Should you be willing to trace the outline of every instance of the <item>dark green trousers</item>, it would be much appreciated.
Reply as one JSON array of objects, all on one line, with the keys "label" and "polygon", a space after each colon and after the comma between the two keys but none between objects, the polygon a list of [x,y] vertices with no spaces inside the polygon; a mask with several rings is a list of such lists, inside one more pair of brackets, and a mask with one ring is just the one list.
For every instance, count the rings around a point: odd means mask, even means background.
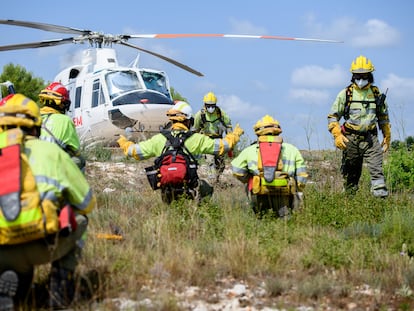
[{"label": "dark green trousers", "polygon": [[345,136],[349,139],[346,150],[343,151],[341,170],[341,172],[344,178],[344,186],[346,191],[354,191],[358,190],[358,186],[362,171],[364,160],[366,163],[370,174],[371,182],[371,189],[377,189],[386,188],[383,170],[383,152],[380,144],[378,140],[378,136],[374,134],[369,133],[365,135],[348,134]]}]

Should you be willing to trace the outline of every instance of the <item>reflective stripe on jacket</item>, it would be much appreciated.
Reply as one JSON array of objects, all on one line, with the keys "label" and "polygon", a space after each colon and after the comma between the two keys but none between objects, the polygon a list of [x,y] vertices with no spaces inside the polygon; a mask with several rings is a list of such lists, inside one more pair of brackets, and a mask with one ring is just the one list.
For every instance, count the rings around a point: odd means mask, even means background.
[{"label": "reflective stripe on jacket", "polygon": [[[61,148],[67,152],[72,156],[80,155],[80,141],[74,124],[70,117],[66,115],[60,113],[56,110],[50,107],[42,107],[41,110],[42,121],[42,125],[41,134],[39,138],[43,140],[58,144]],[[48,130],[48,131],[44,129],[45,126]],[[47,132],[50,131],[51,133]]]},{"label": "reflective stripe on jacket", "polygon": [[[243,182],[247,183],[250,177],[259,175],[258,162],[257,164],[258,159],[259,145],[256,143],[244,149],[231,163],[233,175]],[[291,177],[295,178],[298,184],[303,185],[306,183],[308,174],[307,174],[305,162],[299,150],[293,145],[283,142],[281,150],[281,156],[283,165],[282,172],[286,173]]]},{"label": "reflective stripe on jacket", "polygon": [[[192,155],[209,154],[220,155],[224,154],[234,147],[235,143],[239,140],[235,140],[234,134],[230,133],[223,139],[212,139],[205,135],[197,133],[194,133],[193,135],[186,139],[184,145]],[[146,159],[160,156],[167,140],[165,136],[160,133],[145,141],[140,142],[136,144],[132,144],[128,147],[126,155],[133,157],[138,160]],[[184,125],[178,123],[173,125],[172,134],[175,135],[180,131],[189,131]]]},{"label": "reflective stripe on jacket", "polygon": [[56,206],[60,207],[66,204],[71,204],[80,214],[87,214],[92,210],[96,203],[96,199],[85,177],[66,152],[61,149],[55,144],[37,139],[28,139],[25,144],[25,154],[27,154],[32,172],[35,177],[38,188],[40,194],[41,200],[51,200]]},{"label": "reflective stripe on jacket", "polygon": [[[384,123],[389,123],[387,103],[385,101],[379,112],[380,116],[377,116],[376,109],[375,96],[371,88],[367,86],[362,90],[353,86],[352,101],[349,108],[349,116],[348,120],[345,120],[348,128],[360,132],[366,132],[374,130],[378,121],[381,128]],[[345,118],[345,109],[347,96],[346,95],[347,89],[345,88],[339,92],[333,104],[332,104],[330,112],[328,116],[328,123],[337,122],[343,117]]]},{"label": "reflective stripe on jacket", "polygon": [[[227,131],[227,130],[231,129],[231,121],[228,115],[221,109],[221,118],[217,111],[218,107],[213,113],[209,113],[203,109],[197,112],[194,118],[194,130],[210,137],[222,137]],[[206,122],[203,123],[202,116],[203,111],[205,116]]]}]

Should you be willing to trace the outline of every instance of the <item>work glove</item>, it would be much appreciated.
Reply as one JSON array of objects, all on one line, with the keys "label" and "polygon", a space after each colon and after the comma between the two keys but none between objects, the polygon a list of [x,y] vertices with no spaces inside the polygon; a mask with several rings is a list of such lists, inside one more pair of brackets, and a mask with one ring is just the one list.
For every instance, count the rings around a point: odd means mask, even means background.
[{"label": "work glove", "polygon": [[345,150],[346,148],[346,143],[350,141],[343,135],[342,131],[338,122],[331,122],[328,127],[334,138],[335,144],[336,147],[341,150]]},{"label": "work glove", "polygon": [[[226,151],[227,146],[230,150],[232,150],[239,140],[241,135],[244,133],[244,130],[237,124],[234,129],[233,132],[229,133],[221,140],[220,141],[219,151],[219,155],[223,155],[227,150]],[[226,141],[227,145],[224,144],[224,141]]]},{"label": "work glove", "polygon": [[383,140],[381,144],[384,153],[388,151],[390,147],[391,139],[391,127],[389,123],[385,123],[381,128],[381,130],[383,134]]},{"label": "work glove", "polygon": [[120,138],[117,141],[120,147],[123,151],[125,155],[128,155],[128,148],[135,143],[128,141],[128,140],[125,136],[121,135],[120,134]]},{"label": "work glove", "polygon": [[126,127],[125,130],[125,135],[128,140],[132,138],[133,129],[130,127]]},{"label": "work glove", "polygon": [[243,136],[244,130],[238,125],[240,124],[236,124],[236,125],[233,131],[233,134],[237,135],[239,138],[242,134]]}]

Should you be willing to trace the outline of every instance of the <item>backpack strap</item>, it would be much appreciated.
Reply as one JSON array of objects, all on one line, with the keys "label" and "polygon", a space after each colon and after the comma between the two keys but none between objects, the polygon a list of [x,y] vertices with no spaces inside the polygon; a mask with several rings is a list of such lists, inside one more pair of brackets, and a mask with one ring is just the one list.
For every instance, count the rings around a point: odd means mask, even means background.
[{"label": "backpack strap", "polygon": [[74,154],[73,150],[68,146],[65,146],[62,142],[57,139],[55,135],[51,132],[49,128],[46,127],[46,124],[52,114],[51,112],[51,114],[47,114],[46,118],[42,123],[41,128],[47,132],[51,137],[55,143],[71,156],[75,155]]},{"label": "backpack strap", "polygon": [[224,121],[222,117],[222,112],[220,108],[221,107],[216,106],[218,117],[218,118],[212,121],[208,121],[206,118],[206,113],[204,108],[202,108],[201,113],[201,127],[203,127],[205,123],[212,123],[218,120],[225,126]]},{"label": "backpack strap", "polygon": [[201,127],[205,126],[203,125],[207,122],[206,115],[204,107],[201,111]]},{"label": "backpack strap", "polygon": [[346,97],[344,111],[344,119],[347,120],[349,119],[349,115],[350,107],[352,101],[353,91],[353,83],[349,84],[351,85],[348,85],[345,92],[346,92]]},{"label": "backpack strap", "polygon": [[385,94],[381,94],[378,87],[376,86],[371,86],[371,89],[374,95],[376,104],[376,113],[377,119],[381,113],[381,109],[384,105],[386,95]]},{"label": "backpack strap", "polygon": [[[346,87],[346,97],[344,111],[344,119],[347,120],[349,119],[350,106],[352,102],[353,91],[354,89],[354,84],[352,83]],[[379,90],[378,87],[371,84],[370,88],[373,93],[375,98],[376,108],[376,113],[377,117],[378,117],[380,110],[380,109],[384,103],[378,99],[382,98]]]},{"label": "backpack strap", "polygon": [[190,137],[195,133],[191,131],[181,132],[176,136],[173,136],[171,132],[172,131],[164,130],[160,133],[166,137],[167,141],[163,149],[162,153],[164,153],[169,147],[173,147],[175,156],[179,149],[181,149],[185,151],[185,152],[189,157],[191,161],[192,162],[197,163],[197,161],[192,154],[185,145],[184,143],[188,137],[189,138]]}]

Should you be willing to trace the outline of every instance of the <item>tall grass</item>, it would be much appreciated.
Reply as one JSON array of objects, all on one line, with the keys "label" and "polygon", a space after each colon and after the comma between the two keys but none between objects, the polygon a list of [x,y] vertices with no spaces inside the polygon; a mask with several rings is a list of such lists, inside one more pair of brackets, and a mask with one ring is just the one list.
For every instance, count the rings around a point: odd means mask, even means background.
[{"label": "tall grass", "polygon": [[[80,273],[95,270],[101,272],[99,293],[89,299],[95,300],[99,297],[127,297],[131,299],[150,297],[159,303],[159,309],[170,310],[178,308],[178,303],[174,295],[167,288],[179,291],[188,286],[214,287],[223,279],[232,279],[249,283],[253,287],[265,281],[269,306],[284,305],[277,297],[291,294],[290,303],[294,305],[304,301],[320,302],[327,298],[340,309],[345,298],[355,302],[359,300],[356,288],[367,286],[381,291],[381,297],[375,296],[378,311],[393,303],[403,308],[414,304],[403,299],[411,298],[414,287],[414,266],[411,259],[414,254],[414,214],[412,200],[408,192],[401,192],[384,199],[373,198],[369,191],[369,177],[364,168],[360,190],[353,196],[346,196],[341,190],[341,179],[338,172],[338,157],[333,153],[324,155],[309,164],[312,175],[311,181],[305,190],[303,206],[288,220],[277,219],[271,213],[260,219],[256,218],[247,203],[243,186],[235,180],[233,187],[217,188],[211,201],[198,205],[193,201],[179,201],[169,206],[162,203],[159,194],[150,190],[144,182],[134,191],[115,184],[116,191],[108,194],[97,192],[98,207],[91,216],[87,243],[80,266]],[[123,229],[123,241],[100,239],[98,233],[109,232],[114,225]],[[325,161],[331,161],[327,168],[320,164]],[[102,182],[95,180],[91,184]]]}]

